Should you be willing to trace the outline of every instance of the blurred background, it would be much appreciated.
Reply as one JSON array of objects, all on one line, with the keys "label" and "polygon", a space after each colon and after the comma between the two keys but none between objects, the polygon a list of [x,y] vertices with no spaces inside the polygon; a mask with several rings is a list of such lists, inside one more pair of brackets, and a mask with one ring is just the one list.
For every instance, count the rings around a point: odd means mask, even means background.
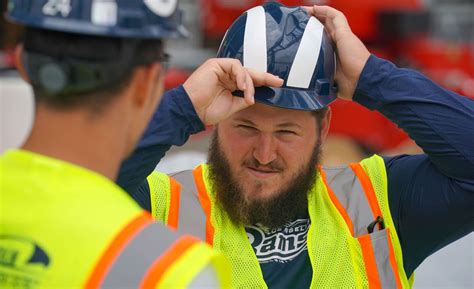
[{"label": "blurred background", "polygon": [[[419,70],[441,85],[466,97],[474,99],[474,0],[361,0],[357,1],[341,0],[281,0],[286,6],[322,4],[330,5],[342,11],[347,17],[353,32],[358,35],[375,55],[388,59],[400,66]],[[333,119],[329,138],[324,147],[323,158],[324,165],[341,165],[359,160],[374,153],[387,155],[422,152],[407,135],[377,112],[372,112],[354,103],[339,100],[332,104]],[[192,34],[189,39],[168,42],[168,51],[171,55],[171,65],[166,77],[166,88],[170,89],[183,83],[189,74],[206,59],[215,56],[221,40],[227,28],[244,11],[266,1],[260,0],[180,0],[181,7],[185,12],[185,24]],[[1,16],[0,21],[0,153],[9,148],[21,146],[33,121],[34,106],[30,89],[18,76],[14,68],[12,50],[22,34],[22,28],[8,23]],[[474,289],[474,237],[470,234],[427,259],[416,272],[415,288]],[[172,148],[158,166],[159,171],[174,172],[190,168],[205,161],[209,137],[213,128],[209,128],[205,131],[192,137],[185,146]],[[1,0],[2,15],[6,10],[7,0]]]}]

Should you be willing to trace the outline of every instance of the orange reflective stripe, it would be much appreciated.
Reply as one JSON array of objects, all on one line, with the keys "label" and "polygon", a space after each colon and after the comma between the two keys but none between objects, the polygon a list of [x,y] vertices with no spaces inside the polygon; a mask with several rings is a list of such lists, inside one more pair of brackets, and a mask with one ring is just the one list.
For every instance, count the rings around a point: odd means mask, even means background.
[{"label": "orange reflective stripe", "polygon": [[170,202],[170,206],[168,215],[167,224],[170,228],[177,229],[178,227],[178,222],[180,198],[181,185],[175,180],[171,177],[169,178],[170,182],[170,196],[171,194]]},{"label": "orange reflective stripe", "polygon": [[[382,214],[379,206],[378,201],[376,196],[371,182],[369,178],[362,167],[359,163],[352,163],[354,164],[350,164],[350,166],[358,178],[362,186],[372,212],[374,216],[374,221],[378,216],[382,217]],[[381,229],[381,224],[379,224],[379,228]]]},{"label": "orange reflective stripe", "polygon": [[204,182],[202,174],[202,166],[200,166],[193,170],[193,174],[198,191],[199,200],[204,211],[206,215],[206,242],[212,246],[213,244],[214,228],[211,222],[211,204]]},{"label": "orange reflective stripe", "polygon": [[[378,216],[382,216],[382,215],[376,195],[371,182],[365,171],[359,163],[355,163],[350,165],[350,166],[358,178],[362,185],[373,214],[374,215],[374,219]],[[395,280],[397,285],[397,288],[401,289],[402,287],[399,273],[394,251],[392,244],[391,238],[391,234],[389,228],[386,228],[387,232],[387,236],[389,247],[389,259],[393,272],[395,276]],[[382,229],[380,223],[378,228]]]},{"label": "orange reflective stripe", "polygon": [[143,280],[139,288],[142,289],[155,289],[163,275],[173,262],[177,260],[193,245],[199,242],[197,238],[189,236],[184,236],[178,240],[153,264],[145,275]]},{"label": "orange reflective stripe", "polygon": [[327,189],[327,191],[331,200],[338,211],[345,221],[352,236],[354,236],[354,226],[352,221],[345,209],[341,204],[328,184],[327,185],[326,175],[324,171],[320,165],[319,169],[322,179]]},{"label": "orange reflective stripe", "polygon": [[143,213],[131,221],[126,227],[122,229],[112,242],[108,247],[96,265],[84,287],[85,288],[100,288],[104,278],[107,274],[110,269],[112,264],[120,254],[130,240],[143,228],[149,223],[154,222],[150,214],[144,211]]},{"label": "orange reflective stripe", "polygon": [[364,262],[369,285],[369,289],[381,289],[381,284],[373,249],[372,243],[371,239],[369,235],[363,235],[357,239],[361,247]]},{"label": "orange reflective stripe", "polygon": [[400,275],[398,269],[397,262],[395,258],[395,254],[390,236],[391,236],[390,230],[389,228],[385,229],[387,230],[389,249],[389,260],[395,276],[395,279],[397,286],[398,289],[402,289],[402,284],[400,279]]}]

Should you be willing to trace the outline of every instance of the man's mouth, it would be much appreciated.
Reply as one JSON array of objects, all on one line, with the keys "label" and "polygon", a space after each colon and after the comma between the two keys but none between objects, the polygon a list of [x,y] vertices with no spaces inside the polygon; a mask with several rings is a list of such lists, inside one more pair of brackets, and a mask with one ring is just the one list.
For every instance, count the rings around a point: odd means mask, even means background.
[{"label": "man's mouth", "polygon": [[275,176],[280,173],[280,170],[274,170],[276,169],[258,167],[246,166],[247,170],[253,175],[259,178],[266,178]]}]

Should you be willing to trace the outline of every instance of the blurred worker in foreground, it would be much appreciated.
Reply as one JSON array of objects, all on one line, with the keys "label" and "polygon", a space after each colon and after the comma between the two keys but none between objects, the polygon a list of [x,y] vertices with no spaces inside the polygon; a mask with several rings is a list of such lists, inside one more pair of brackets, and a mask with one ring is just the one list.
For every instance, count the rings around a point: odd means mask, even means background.
[{"label": "blurred worker in foreground", "polygon": [[[362,43],[351,31],[343,14],[329,7],[317,6],[308,9],[314,18],[301,8],[290,8],[271,3],[251,9],[238,18],[228,30],[219,52],[220,56],[238,58],[246,66],[278,75],[286,81],[281,88],[262,87],[256,89],[257,104],[235,114],[217,125],[209,153],[208,163],[170,177],[154,172],[141,184],[170,144],[183,143],[189,134],[204,128],[199,119],[191,114],[178,116],[171,123],[183,133],[170,140],[153,130],[163,124],[157,114],[134,156],[125,162],[119,181],[155,218],[186,232],[197,235],[226,254],[232,264],[234,288],[411,288],[415,269],[432,253],[474,230],[474,101],[441,88],[416,71],[398,68],[389,62],[371,55]],[[335,42],[337,57],[336,79],[339,97],[357,102],[373,110],[377,110],[406,131],[426,153],[385,158],[375,155],[347,167],[325,168],[318,167],[320,146],[324,141],[330,124],[331,112],[327,106],[335,97],[331,89],[334,62],[330,38]],[[157,112],[168,110],[164,102]]]},{"label": "blurred worker in foreground", "polygon": [[[161,98],[166,59],[161,39],[181,36],[185,33],[176,1],[161,2],[135,1],[129,3],[110,1],[32,1],[14,0],[9,3],[9,19],[27,25],[24,43],[17,48],[18,68],[33,87],[36,104],[34,127],[22,149],[9,151],[0,157],[0,288],[143,288],[228,287],[230,283],[230,268],[224,256],[213,251],[210,246],[189,235],[180,235],[157,223],[114,183],[121,162],[133,149]],[[263,72],[249,73],[236,59],[209,60],[192,76],[186,88],[198,111],[202,111],[215,122],[253,103],[254,85],[281,85],[281,79]],[[185,91],[181,90],[164,97],[173,97],[173,110],[193,109]],[[229,93],[237,88],[245,91],[245,99],[236,99]]]}]

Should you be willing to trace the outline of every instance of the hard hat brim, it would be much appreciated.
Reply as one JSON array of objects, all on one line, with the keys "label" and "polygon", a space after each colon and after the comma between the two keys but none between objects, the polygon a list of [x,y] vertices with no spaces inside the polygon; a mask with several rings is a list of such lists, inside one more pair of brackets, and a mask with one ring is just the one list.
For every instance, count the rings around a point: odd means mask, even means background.
[{"label": "hard hat brim", "polygon": [[189,36],[188,30],[181,24],[173,29],[165,29],[157,26],[151,27],[143,27],[139,29],[122,28],[115,26],[101,26],[90,23],[84,21],[51,17],[38,17],[32,16],[26,13],[22,13],[17,11],[13,11],[5,15],[6,19],[12,23],[63,32],[91,35],[124,38],[160,39],[179,38],[185,38]]},{"label": "hard hat brim", "polygon": [[337,99],[337,91],[336,87],[332,87],[327,95],[319,95],[314,91],[301,90],[285,88],[263,87],[255,87],[255,101],[264,104],[289,109],[312,111],[324,108]]}]

